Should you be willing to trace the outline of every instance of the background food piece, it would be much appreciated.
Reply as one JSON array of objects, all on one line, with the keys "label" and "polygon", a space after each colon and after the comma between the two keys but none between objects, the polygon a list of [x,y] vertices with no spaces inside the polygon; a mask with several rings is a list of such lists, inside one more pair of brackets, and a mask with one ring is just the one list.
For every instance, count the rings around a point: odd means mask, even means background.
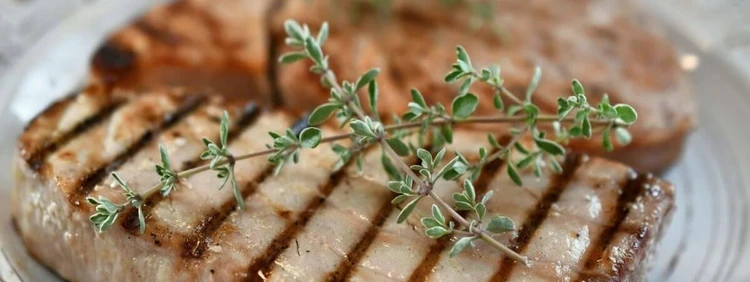
[{"label": "background food piece", "polygon": [[[472,19],[472,6],[465,3],[424,5],[409,1],[398,1],[384,8],[355,1],[311,1],[295,0],[286,2],[275,15],[272,26],[276,48],[284,51],[282,22],[290,17],[308,25],[315,31],[325,19],[332,27],[329,41],[324,48],[336,73],[355,76],[364,71],[361,61],[381,63],[373,65],[381,68],[380,80],[388,86],[381,91],[381,111],[388,113],[402,109],[411,87],[419,88],[428,101],[448,104],[456,95],[458,85],[445,85],[443,78],[455,60],[455,45],[465,46],[477,68],[500,64],[507,89],[522,96],[536,65],[542,68],[543,76],[533,100],[546,112],[555,113],[557,97],[571,95],[570,82],[574,77],[583,82],[592,104],[597,103],[606,92],[613,103],[628,103],[639,111],[639,120],[632,129],[634,138],[631,144],[612,153],[603,152],[600,139],[574,141],[570,146],[576,150],[621,160],[643,171],[662,171],[678,158],[686,135],[695,127],[696,109],[673,47],[654,30],[653,23],[646,22],[629,3],[621,1],[577,1],[572,3],[548,0],[520,1],[497,1],[492,9],[495,14],[476,30],[466,23]],[[277,85],[283,101],[290,107],[305,109],[327,100],[328,93],[302,63],[277,67]],[[477,86],[473,91],[481,97],[484,114],[491,112],[491,88]]]},{"label": "background food piece", "polygon": [[275,59],[270,59],[266,18],[274,0],[222,0],[218,1],[186,0],[156,7],[130,25],[118,31],[97,50],[92,59],[92,72],[90,80],[95,83],[131,89],[141,89],[157,86],[169,85],[190,87],[199,90],[211,89],[233,96],[252,96],[260,103],[270,103],[272,99],[268,72],[269,64],[275,64]]}]

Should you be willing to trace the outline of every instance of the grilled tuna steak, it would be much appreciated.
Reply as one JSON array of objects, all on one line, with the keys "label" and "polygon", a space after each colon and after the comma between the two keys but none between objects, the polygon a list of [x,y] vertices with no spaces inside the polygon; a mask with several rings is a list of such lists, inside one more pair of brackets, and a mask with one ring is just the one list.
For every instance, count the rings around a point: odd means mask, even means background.
[{"label": "grilled tuna steak", "polygon": [[257,102],[270,103],[270,84],[267,76],[269,65],[275,63],[275,59],[269,62],[266,14],[273,1],[269,0],[225,0],[217,1],[185,0],[157,7],[130,25],[118,31],[97,50],[92,59],[91,82],[131,89],[170,85],[191,87],[198,90],[208,88],[220,91],[229,95],[246,96],[252,93]]},{"label": "grilled tuna steak", "polygon": [[[199,137],[218,138],[218,118],[225,108],[233,118],[229,140],[230,151],[236,154],[265,149],[266,131],[280,131],[296,122],[289,114],[230,104],[218,96],[189,95],[180,90],[161,90],[139,95],[124,92],[106,96],[90,88],[81,94],[61,100],[35,118],[20,138],[14,166],[16,179],[12,207],[14,221],[31,255],[70,281],[109,281],[113,276],[122,281],[217,281],[262,280],[283,281],[362,280],[499,281],[556,280],[617,281],[640,280],[647,258],[673,207],[673,186],[649,175],[636,175],[626,166],[602,159],[574,155],[563,161],[565,173],[558,175],[546,171],[538,181],[531,172],[522,172],[525,187],[516,187],[504,172],[506,167],[500,160],[487,165],[476,185],[479,194],[492,190],[497,194],[488,205],[489,212],[509,216],[518,224],[518,236],[505,235],[497,238],[532,259],[531,268],[517,263],[482,243],[450,260],[446,254],[454,238],[426,239],[416,215],[403,224],[394,223],[399,210],[389,202],[394,195],[384,185],[388,179],[380,164],[381,152],[375,148],[365,151],[364,172],[361,176],[351,164],[338,171],[333,170],[337,157],[327,144],[302,152],[302,162],[287,167],[276,177],[264,157],[236,163],[236,174],[248,209],[239,211],[231,189],[216,190],[220,181],[210,172],[184,179],[167,199],[157,195],[145,200],[147,228],[144,235],[139,233],[136,210],[127,210],[106,233],[97,234],[88,219],[93,209],[83,201],[86,196],[105,196],[118,203],[124,200],[107,175],[116,170],[135,191],[141,193],[159,181],[153,169],[159,161],[158,144],[165,144],[175,170],[182,170],[202,164],[199,158],[203,146]],[[452,148],[474,159],[477,146],[489,146],[483,133],[457,132]],[[435,192],[446,197],[460,188],[457,182],[442,181],[437,184]],[[432,201],[426,198],[415,211],[419,215],[428,214]],[[325,128],[328,134],[336,133],[337,128]]]},{"label": "grilled tuna steak", "polygon": [[[382,86],[381,110],[391,112],[405,109],[411,87],[419,88],[429,102],[440,102],[448,106],[458,91],[458,85],[446,85],[444,76],[455,61],[455,46],[461,44],[467,49],[476,69],[499,63],[505,81],[504,86],[518,95],[524,95],[536,65],[544,71],[533,101],[548,113],[556,113],[558,97],[565,97],[571,94],[570,79],[577,78],[585,84],[592,104],[599,102],[603,94],[607,92],[612,103],[628,103],[639,111],[639,122],[631,129],[634,139],[630,145],[610,153],[603,152],[600,139],[574,141],[570,146],[578,150],[624,162],[642,171],[660,171],[673,163],[679,155],[684,139],[695,125],[695,106],[673,47],[663,38],[652,32],[653,23],[646,23],[627,1],[577,1],[573,3],[551,0],[521,1],[495,1],[495,19],[476,32],[468,27],[472,12],[459,5],[446,7],[438,1],[426,3],[405,0],[393,2],[389,17],[383,20],[382,13],[369,12],[364,4],[359,18],[353,20],[345,11],[357,8],[351,1],[318,1],[290,0],[280,7],[272,25],[276,48],[285,51],[283,21],[290,18],[309,24],[315,30],[324,20],[331,22],[331,33],[324,47],[330,58],[331,67],[340,78],[352,81],[370,67],[377,66],[383,70],[378,79]],[[277,87],[288,106],[304,108],[324,102],[329,96],[328,90],[320,85],[318,77],[308,71],[309,65],[299,63],[277,67]],[[484,101],[491,101],[492,90],[482,85],[471,90]],[[485,113],[495,112],[490,102],[481,104]],[[499,37],[490,27],[500,32]]]}]

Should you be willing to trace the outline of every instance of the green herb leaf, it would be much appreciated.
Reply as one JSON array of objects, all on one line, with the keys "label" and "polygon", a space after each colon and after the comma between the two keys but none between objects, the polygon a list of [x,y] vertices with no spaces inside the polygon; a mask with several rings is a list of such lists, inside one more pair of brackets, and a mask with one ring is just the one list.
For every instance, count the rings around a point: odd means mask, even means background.
[{"label": "green herb leaf", "polygon": [[370,105],[372,112],[379,121],[380,117],[379,119],[378,104],[378,86],[377,81],[373,80],[369,83],[368,88],[368,93]]},{"label": "green herb leaf", "polygon": [[479,237],[473,236],[471,237],[464,237],[458,240],[452,247],[449,254],[449,257],[452,258],[456,256],[467,247],[471,244],[472,241],[478,238]]},{"label": "green herb leaf", "polygon": [[413,211],[415,208],[417,204],[422,198],[422,196],[419,196],[407,204],[402,210],[399,214],[397,219],[397,223],[403,223]]},{"label": "green herb leaf", "polygon": [[290,53],[286,53],[279,57],[278,62],[284,64],[288,64],[296,62],[307,58],[307,57],[306,53],[300,52],[288,52]]},{"label": "green herb leaf", "polygon": [[411,91],[412,101],[418,105],[422,108],[427,108],[427,105],[421,93],[416,88],[412,88]]},{"label": "green herb leaf", "polygon": [[515,167],[512,163],[513,162],[508,162],[507,168],[507,172],[509,176],[514,183],[519,186],[522,186],[523,184],[521,179]]},{"label": "green herb leaf", "polygon": [[623,121],[628,124],[630,124],[634,123],[637,119],[637,114],[634,108],[633,108],[629,105],[623,104],[619,104],[614,106],[614,107],[617,112],[617,117]]},{"label": "green herb leaf", "polygon": [[452,109],[453,117],[459,119],[466,119],[475,111],[478,104],[479,100],[477,96],[471,93],[464,94],[466,95],[459,96],[455,98],[452,104]]},{"label": "green herb leaf", "polygon": [[530,82],[527,88],[525,98],[526,96],[525,101],[527,102],[531,102],[531,97],[534,92],[537,88],[541,79],[542,73],[542,69],[538,66],[536,66]]},{"label": "green herb leaf", "polygon": [[390,147],[400,156],[408,156],[410,153],[408,146],[402,141],[397,137],[393,137],[385,140],[387,141],[387,142]]},{"label": "green herb leaf", "polygon": [[513,231],[515,230],[515,226],[514,222],[510,218],[503,216],[497,216],[492,218],[486,229],[488,231],[494,233],[503,233]]},{"label": "green herb leaf", "polygon": [[575,95],[585,95],[585,93],[583,85],[577,79],[573,79],[572,82],[572,90]]},{"label": "green herb leaf", "polygon": [[327,22],[323,22],[319,31],[317,39],[318,44],[322,46],[327,40],[329,31],[329,27]]},{"label": "green herb leaf", "polygon": [[628,145],[632,141],[632,137],[630,133],[626,128],[618,127],[615,130],[615,134],[619,144],[624,145]]},{"label": "green herb leaf", "polygon": [[321,140],[321,136],[322,134],[320,129],[315,127],[308,127],[303,130],[300,134],[300,145],[304,148],[314,148],[318,146]]},{"label": "green herb leaf", "polygon": [[439,207],[435,204],[433,204],[432,207],[432,215],[434,219],[442,225],[444,225],[445,221],[445,219]]},{"label": "green herb leaf", "polygon": [[448,230],[443,227],[439,226],[434,226],[436,227],[432,227],[425,230],[425,234],[430,238],[431,238],[435,239],[451,233],[452,232]]},{"label": "green herb leaf", "polygon": [[592,128],[588,115],[586,115],[585,117],[584,115],[582,126],[582,133],[588,140],[592,135]]},{"label": "green herb leaf", "polygon": [[493,96],[493,104],[496,109],[496,110],[501,111],[504,109],[504,104],[502,99],[499,93],[496,92]]},{"label": "green herb leaf", "polygon": [[614,149],[611,141],[610,134],[611,131],[609,127],[603,132],[602,139],[602,144],[605,150],[605,151],[610,152]]},{"label": "green herb leaf", "polygon": [[467,52],[463,46],[459,45],[456,48],[457,55],[458,61],[466,63],[470,68],[471,66],[471,61]]},{"label": "green herb leaf", "polygon": [[375,77],[379,74],[380,70],[378,68],[374,68],[369,70],[357,80],[356,86],[356,90],[358,90],[370,83],[372,81],[374,81]]},{"label": "green herb leaf", "polygon": [[565,150],[562,146],[555,142],[548,140],[535,138],[534,140],[539,149],[552,155],[563,155],[565,154]]},{"label": "green herb leaf", "polygon": [[338,104],[332,103],[327,103],[319,106],[315,108],[308,118],[308,123],[313,126],[319,125],[326,121],[334,112],[334,111],[340,107]]}]

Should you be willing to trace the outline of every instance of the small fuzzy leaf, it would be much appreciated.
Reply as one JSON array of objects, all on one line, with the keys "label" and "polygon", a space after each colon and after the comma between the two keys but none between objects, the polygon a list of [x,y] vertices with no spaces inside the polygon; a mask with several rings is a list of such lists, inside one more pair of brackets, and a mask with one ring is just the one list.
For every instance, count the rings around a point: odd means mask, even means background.
[{"label": "small fuzzy leaf", "polygon": [[307,53],[315,63],[320,63],[323,61],[323,54],[319,44],[311,37],[307,37],[305,40],[305,49]]},{"label": "small fuzzy leaf", "polygon": [[321,140],[321,136],[322,134],[320,129],[315,127],[308,127],[303,130],[300,134],[300,145],[304,148],[314,148],[318,146]]},{"label": "small fuzzy leaf", "polygon": [[403,202],[409,198],[409,195],[400,195],[396,197],[390,202],[393,204],[398,204],[402,202]]},{"label": "small fuzzy leaf", "polygon": [[426,167],[431,166],[433,161],[432,156],[427,150],[420,148],[418,148],[417,151],[417,156],[423,161],[422,166]]},{"label": "small fuzzy leaf", "polygon": [[434,219],[438,221],[441,225],[444,225],[445,219],[439,207],[435,204],[433,204],[432,207],[432,215]]},{"label": "small fuzzy leaf", "polygon": [[354,134],[363,137],[377,138],[377,137],[370,127],[364,122],[360,120],[355,120],[349,123],[350,127],[353,130]]},{"label": "small fuzzy leaf", "polygon": [[469,203],[475,203],[476,199],[476,194],[475,189],[472,182],[469,180],[465,180],[463,185],[464,189],[464,190],[469,201]]},{"label": "small fuzzy leaf", "polygon": [[477,96],[471,93],[466,94],[455,98],[452,104],[452,113],[454,118],[461,119],[465,119],[469,117],[476,110],[479,100]]},{"label": "small fuzzy leaf", "polygon": [[514,165],[510,162],[509,162],[507,166],[507,172],[511,179],[516,185],[521,186],[523,184],[521,179]]},{"label": "small fuzzy leaf", "polygon": [[230,122],[229,119],[229,115],[227,111],[224,111],[222,115],[220,126],[220,144],[223,146],[220,148],[226,148],[227,146],[227,142],[229,130],[229,126]]},{"label": "small fuzzy leaf", "polygon": [[630,124],[634,123],[637,119],[637,113],[634,108],[633,109],[630,105],[624,104],[618,104],[614,106],[614,107],[617,112],[617,117],[623,121],[628,124]]},{"label": "small fuzzy leaf", "polygon": [[575,95],[585,95],[585,93],[583,85],[577,79],[573,79],[575,80],[572,80],[572,90]]},{"label": "small fuzzy leaf", "polygon": [[632,140],[632,136],[628,130],[625,128],[619,127],[615,129],[615,135],[620,145],[629,145]]},{"label": "small fuzzy leaf", "polygon": [[494,194],[494,190],[489,190],[483,197],[481,201],[482,204],[486,204],[492,197]]},{"label": "small fuzzy leaf", "polygon": [[467,52],[463,46],[459,45],[456,47],[457,59],[460,61],[465,63],[470,66],[471,66],[471,61],[469,56]]},{"label": "small fuzzy leaf", "polygon": [[504,104],[502,99],[499,93],[495,93],[493,96],[493,104],[496,109],[496,110],[501,111],[504,109]]},{"label": "small fuzzy leaf", "polygon": [[318,34],[317,39],[318,44],[322,46],[327,40],[329,31],[329,27],[327,22],[323,22],[320,29]]},{"label": "small fuzzy leaf", "polygon": [[472,78],[469,78],[465,79],[461,86],[460,86],[458,95],[461,96],[462,96],[468,93],[470,87],[473,82],[473,80]]},{"label": "small fuzzy leaf", "polygon": [[421,93],[416,88],[412,88],[411,92],[412,100],[412,101],[418,105],[422,108],[427,108],[427,105]]},{"label": "small fuzzy leaf", "polygon": [[467,247],[471,244],[471,242],[477,238],[478,237],[464,237],[460,239],[459,239],[452,247],[448,256],[452,258],[456,256]]},{"label": "small fuzzy leaf", "polygon": [[439,226],[434,226],[436,227],[432,227],[425,230],[425,234],[430,238],[431,238],[435,239],[451,233],[452,232],[448,230],[443,227]]},{"label": "small fuzzy leaf", "polygon": [[333,114],[335,110],[339,108],[339,105],[332,103],[327,103],[321,105],[314,109],[308,118],[308,123],[313,126],[316,126],[321,124],[327,120]]},{"label": "small fuzzy leaf", "polygon": [[443,226],[443,224],[435,219],[431,217],[425,217],[421,219],[421,221],[422,225],[427,229],[437,226]]},{"label": "small fuzzy leaf", "polygon": [[399,214],[397,219],[397,223],[403,223],[413,211],[415,208],[417,204],[422,197],[421,196],[416,198],[407,204],[402,210]]},{"label": "small fuzzy leaf", "polygon": [[358,79],[357,81],[355,90],[358,90],[370,83],[372,81],[374,81],[375,77],[379,74],[380,70],[377,68],[373,68],[369,70]]},{"label": "small fuzzy leaf", "polygon": [[526,100],[524,101],[529,102],[531,101],[531,97],[534,92],[537,88],[541,79],[542,75],[542,71],[540,67],[536,66],[530,82],[528,86],[525,94]]},{"label": "small fuzzy leaf", "polygon": [[279,57],[278,62],[284,64],[288,64],[296,62],[307,58],[307,57],[306,53],[300,52],[291,52],[283,54]]},{"label": "small fuzzy leaf", "polygon": [[400,139],[397,137],[393,137],[386,140],[389,146],[400,156],[408,156],[410,153],[408,146]]},{"label": "small fuzzy leaf", "polygon": [[605,151],[610,152],[614,149],[613,146],[610,135],[611,129],[610,131],[609,127],[603,132],[602,139],[602,145],[605,150]]},{"label": "small fuzzy leaf", "polygon": [[502,233],[516,230],[515,229],[515,225],[513,221],[509,218],[504,216],[497,216],[492,218],[486,229],[487,231],[495,233]]},{"label": "small fuzzy leaf", "polygon": [[487,211],[485,204],[481,203],[479,203],[475,206],[475,210],[479,220],[482,220],[485,215]]},{"label": "small fuzzy leaf", "polygon": [[369,104],[371,108],[372,112],[375,116],[375,117],[379,119],[378,108],[378,87],[377,82],[374,80],[369,83],[368,88]]},{"label": "small fuzzy leaf", "polygon": [[543,139],[539,139],[535,138],[535,142],[538,147],[545,152],[546,152],[552,155],[563,155],[565,154],[565,150],[562,146],[555,142],[549,140]]},{"label": "small fuzzy leaf", "polygon": [[591,124],[588,116],[586,116],[583,118],[582,129],[582,133],[584,137],[589,138],[592,136],[592,126]]}]

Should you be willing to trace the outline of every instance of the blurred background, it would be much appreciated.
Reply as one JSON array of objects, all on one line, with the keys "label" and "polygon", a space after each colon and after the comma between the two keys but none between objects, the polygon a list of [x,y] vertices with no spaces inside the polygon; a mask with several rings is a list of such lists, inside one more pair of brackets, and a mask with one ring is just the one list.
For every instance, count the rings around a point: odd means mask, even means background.
[{"label": "blurred background", "polygon": [[[750,1],[744,0],[635,0],[664,20],[680,27],[681,31],[706,51],[723,54],[746,76],[750,77],[750,18],[747,13],[750,9]],[[74,15],[82,9],[98,2],[113,0],[0,0],[0,77],[43,35],[63,20]]]}]

